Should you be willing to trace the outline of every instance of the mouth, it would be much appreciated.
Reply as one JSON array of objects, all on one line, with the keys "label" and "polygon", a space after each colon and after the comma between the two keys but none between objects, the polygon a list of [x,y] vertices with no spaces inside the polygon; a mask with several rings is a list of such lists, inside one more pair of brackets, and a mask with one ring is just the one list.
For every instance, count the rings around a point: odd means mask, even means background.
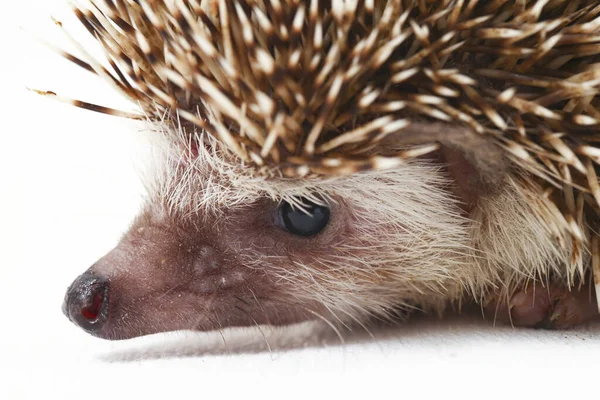
[{"label": "mouth", "polygon": [[79,289],[69,289],[62,307],[64,313],[71,322],[89,334],[100,339],[111,340],[125,340],[148,335],[184,330],[206,330],[208,317],[201,311],[205,307],[204,303],[200,303],[198,297],[184,291],[172,291],[166,295],[154,293],[135,298],[118,296],[115,292],[119,291],[118,287],[110,289],[108,285],[97,282],[92,282]]}]

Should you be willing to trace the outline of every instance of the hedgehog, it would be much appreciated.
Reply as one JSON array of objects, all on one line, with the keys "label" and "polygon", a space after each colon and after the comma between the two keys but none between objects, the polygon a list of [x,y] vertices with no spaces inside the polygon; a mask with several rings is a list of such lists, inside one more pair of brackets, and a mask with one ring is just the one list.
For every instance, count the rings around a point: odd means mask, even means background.
[{"label": "hedgehog", "polygon": [[473,305],[482,310],[485,318],[518,326],[564,329],[599,319],[594,288],[600,287],[600,243],[598,234],[600,141],[600,3],[596,0],[165,0],[90,0],[72,7],[76,16],[102,49],[102,57],[94,57],[74,36],[75,52],[55,51],[99,78],[138,106],[137,113],[63,97],[52,91],[37,92],[88,110],[147,122],[161,154],[151,161],[152,178],[140,213],[115,247],[75,280],[66,292],[62,311],[72,322],[96,337],[113,340],[178,330],[207,331],[255,325],[285,326],[306,321],[319,321],[338,331],[404,319],[416,312],[444,315]]}]

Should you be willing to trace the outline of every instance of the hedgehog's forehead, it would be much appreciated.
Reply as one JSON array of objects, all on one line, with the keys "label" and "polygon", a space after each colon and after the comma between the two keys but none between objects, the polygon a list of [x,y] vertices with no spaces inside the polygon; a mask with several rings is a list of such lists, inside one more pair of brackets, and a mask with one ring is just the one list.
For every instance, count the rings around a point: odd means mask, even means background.
[{"label": "hedgehog's forehead", "polygon": [[198,154],[192,159],[178,151],[171,154],[159,180],[157,191],[162,201],[169,209],[188,214],[205,211],[221,211],[246,205],[266,199],[278,203],[284,201],[294,203],[307,199],[317,202],[325,202],[331,200],[331,195],[339,184],[349,177],[305,178],[292,179],[283,177],[275,171],[266,173],[255,166],[247,164],[237,158],[222,145],[214,147],[200,146]]}]

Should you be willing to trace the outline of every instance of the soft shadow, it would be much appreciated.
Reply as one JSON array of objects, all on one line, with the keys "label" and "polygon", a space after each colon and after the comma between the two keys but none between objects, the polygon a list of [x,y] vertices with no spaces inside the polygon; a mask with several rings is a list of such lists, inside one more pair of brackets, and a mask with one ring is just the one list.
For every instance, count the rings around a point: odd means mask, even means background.
[{"label": "soft shadow", "polygon": [[525,339],[541,337],[558,340],[589,340],[593,343],[600,343],[600,323],[590,324],[571,331],[553,331],[516,328],[509,326],[497,326],[491,321],[484,321],[476,311],[460,315],[451,315],[442,319],[431,316],[413,315],[408,321],[393,323],[381,323],[369,326],[368,333],[364,328],[356,327],[339,331],[341,336],[328,325],[314,322],[295,325],[287,327],[275,327],[263,326],[252,328],[236,328],[226,329],[220,332],[179,332],[155,335],[119,342],[113,351],[99,356],[101,361],[110,362],[132,362],[173,358],[217,356],[223,355],[269,353],[273,359],[277,354],[309,348],[344,347],[368,343],[382,343],[393,341],[408,345],[418,342],[430,347],[462,344],[469,346],[482,339],[501,344],[505,344],[508,336],[519,336]]}]

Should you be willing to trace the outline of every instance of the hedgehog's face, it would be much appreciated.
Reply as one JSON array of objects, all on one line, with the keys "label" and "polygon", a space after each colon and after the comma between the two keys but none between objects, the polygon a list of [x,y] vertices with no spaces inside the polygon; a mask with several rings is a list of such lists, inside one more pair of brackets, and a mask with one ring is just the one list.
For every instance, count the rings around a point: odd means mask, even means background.
[{"label": "hedgehog's face", "polygon": [[[469,249],[468,227],[457,200],[447,190],[448,182],[438,165],[416,162],[385,172],[371,172],[310,184],[285,181],[254,181],[211,168],[197,168],[192,175],[183,170],[153,196],[117,247],[94,265],[71,285],[66,297],[65,312],[74,323],[100,338],[121,339],[159,332],[185,329],[212,330],[224,327],[263,324],[281,325],[317,318],[348,322],[369,315],[383,315],[394,312],[423,293],[441,293],[464,263]],[[295,201],[303,202],[312,218],[290,204]],[[189,193],[198,193],[200,198],[190,200]]]},{"label": "hedgehog's face", "polygon": [[[149,204],[116,248],[96,263],[73,283],[68,293],[65,306],[70,319],[89,332],[102,338],[121,339],[159,332],[186,329],[209,330],[230,326],[250,325],[266,323],[284,324],[304,319],[307,313],[300,305],[317,309],[317,305],[298,302],[271,269],[278,258],[303,258],[296,255],[301,241],[285,234],[278,226],[278,205],[268,201],[257,201],[235,209],[225,210],[218,216],[206,214],[195,221],[166,214],[159,204]],[[312,248],[316,252],[320,252],[335,239],[331,232],[337,224],[343,224],[343,216],[333,217],[329,229],[322,223],[321,240],[303,241],[304,251]]]}]

